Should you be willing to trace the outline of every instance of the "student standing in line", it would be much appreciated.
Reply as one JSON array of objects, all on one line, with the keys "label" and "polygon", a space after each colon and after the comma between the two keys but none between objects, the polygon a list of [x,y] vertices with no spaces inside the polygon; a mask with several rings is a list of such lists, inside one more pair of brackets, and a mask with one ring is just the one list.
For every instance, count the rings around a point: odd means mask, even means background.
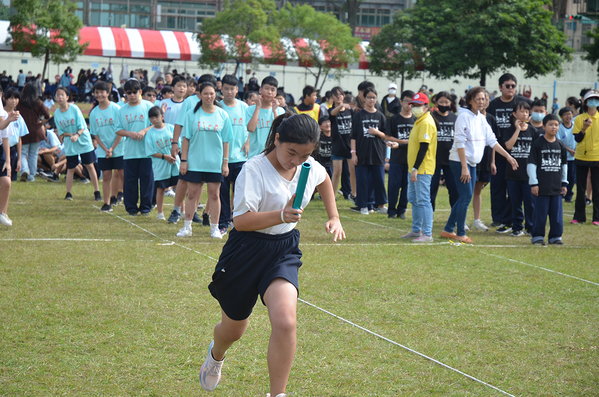
[{"label": "student standing in line", "polygon": [[534,100],[531,105],[531,117],[529,121],[530,125],[536,128],[539,135],[544,135],[544,127],[543,122],[544,118],[547,114],[546,102],[542,100]]},{"label": "student standing in line", "polygon": [[11,123],[17,120],[20,116],[18,111],[11,111],[10,113],[6,113],[0,99],[0,186],[0,224],[4,226],[12,226],[12,221],[7,214],[9,198],[11,187],[11,171],[10,148],[9,138],[14,134]]},{"label": "student standing in line", "polygon": [[[307,115],[294,115],[288,118],[288,113],[275,119],[265,152],[247,161],[242,170],[235,188],[235,208],[234,219],[235,227],[224,247],[208,289],[221,306],[221,321],[214,327],[214,339],[210,344],[206,358],[200,370],[200,384],[204,390],[211,391],[217,387],[221,378],[221,371],[226,352],[246,331],[253,308],[259,296],[268,309],[271,329],[267,358],[269,371],[271,396],[284,397],[296,349],[296,310],[299,287],[298,270],[302,264],[299,246],[299,233],[295,228],[316,187],[323,200],[328,217],[325,227],[326,232],[332,235],[334,241],[345,238],[335,203],[335,195],[325,170],[310,155],[318,145],[319,135],[318,124]],[[300,210],[292,208],[302,163],[308,161],[311,166]]]},{"label": "student standing in line", "polygon": [[255,104],[248,107],[246,112],[247,128],[250,138],[250,145],[248,158],[251,158],[261,153],[265,148],[266,141],[273,122],[276,117],[284,113],[283,108],[279,107],[276,98],[278,83],[275,77],[269,76],[262,80],[260,91],[260,95],[255,98]]},{"label": "student standing in line", "polygon": [[[29,132],[23,118],[19,115],[18,119],[11,126],[12,130],[12,134],[9,138],[11,169],[11,174],[10,176],[11,182],[17,180],[17,174],[21,168],[21,138],[29,134]],[[17,88],[13,87],[9,87],[3,95],[5,104],[4,109],[7,114],[10,114],[15,111],[20,99],[20,94]],[[0,87],[0,93],[2,92]]]},{"label": "student standing in line", "polygon": [[320,134],[320,141],[318,149],[317,161],[324,167],[330,179],[333,174],[333,164],[331,159],[332,147],[331,124],[329,116],[324,116],[319,120]]},{"label": "student standing in line", "polygon": [[120,108],[117,104],[109,100],[109,87],[105,82],[99,81],[93,87],[94,96],[98,102],[98,106],[92,109],[89,115],[91,134],[97,143],[98,168],[102,171],[104,203],[100,211],[107,212],[112,211],[112,207],[118,205],[118,196],[123,191],[124,167],[123,161],[124,145],[121,141],[123,137],[116,134],[117,128],[118,112]]},{"label": "student standing in line", "polygon": [[573,110],[567,106],[559,110],[559,117],[561,118],[562,122],[559,127],[557,138],[565,144],[567,152],[567,166],[568,170],[567,179],[568,181],[567,192],[564,198],[566,203],[573,203],[574,186],[576,182],[576,172],[575,159],[576,141],[573,134]]},{"label": "student standing in line", "polygon": [[347,197],[356,205],[355,201],[357,193],[356,182],[355,167],[351,159],[351,142],[352,122],[354,114],[352,107],[344,102],[345,96],[344,90],[341,87],[337,86],[331,90],[331,96],[333,101],[333,105],[330,110],[331,131],[332,139],[332,148],[333,174],[332,182],[334,192],[337,192],[341,178],[342,180],[344,166],[348,168],[351,190],[351,194]]},{"label": "student standing in line", "polygon": [[544,134],[533,143],[527,166],[527,171],[535,208],[531,240],[532,244],[544,246],[545,227],[548,215],[550,222],[550,228],[548,238],[549,244],[563,245],[562,237],[563,229],[563,217],[562,198],[567,192],[567,155],[566,146],[556,138],[560,123],[557,115],[548,115],[543,119]]},{"label": "student standing in line", "polygon": [[[208,206],[210,210],[210,237],[222,239],[222,234],[218,227],[218,221],[220,214],[220,203],[219,194],[222,177],[229,174],[228,162],[229,158],[229,142],[231,138],[231,121],[226,111],[215,105],[216,97],[216,86],[209,82],[205,82],[200,87],[199,91],[201,99],[192,111],[186,114],[183,130],[183,143],[181,154],[180,178],[187,181],[188,187],[187,208],[192,209],[197,208],[203,183],[208,183]],[[192,212],[188,211],[185,216],[184,227],[177,233],[177,237],[188,237],[192,235]]]},{"label": "student standing in line", "polygon": [[318,91],[312,86],[307,85],[302,92],[302,97],[301,101],[295,108],[296,113],[301,114],[307,114],[311,117],[316,121],[320,120],[321,118],[329,115],[328,108],[326,104],[322,106],[317,103],[318,95]]},{"label": "student standing in line", "polygon": [[27,126],[29,134],[22,138],[22,166],[20,180],[21,182],[34,181],[37,170],[37,160],[40,142],[45,139],[45,134],[44,125],[50,118],[48,111],[39,97],[39,93],[36,86],[32,83],[26,83],[22,91],[20,100],[16,110],[19,111]]}]

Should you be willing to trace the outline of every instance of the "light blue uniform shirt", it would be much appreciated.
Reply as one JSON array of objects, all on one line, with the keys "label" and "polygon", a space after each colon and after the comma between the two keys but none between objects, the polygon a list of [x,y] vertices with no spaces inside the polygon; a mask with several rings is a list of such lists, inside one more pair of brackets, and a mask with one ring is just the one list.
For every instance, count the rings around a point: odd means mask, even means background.
[{"label": "light blue uniform shirt", "polygon": [[[251,158],[259,154],[264,151],[266,142],[270,131],[270,129],[275,117],[271,108],[265,109],[260,108],[259,114],[258,123],[254,132],[250,132],[250,146],[248,158]],[[249,122],[254,113],[256,104],[247,108],[246,113],[246,118]],[[285,113],[284,109],[278,106],[277,111],[277,116]]]},{"label": "light blue uniform shirt", "polygon": [[[117,104],[111,101],[107,109],[103,110],[97,105],[91,112],[89,117],[90,123],[91,135],[97,136],[106,147],[111,148],[117,137],[116,133],[117,129],[117,124],[118,112],[120,108]],[[123,157],[124,151],[124,145],[123,141],[124,137],[123,136],[118,145],[114,148],[112,157]],[[106,158],[106,151],[98,144],[96,151],[98,158]]]},{"label": "light blue uniform shirt", "polygon": [[[127,131],[138,132],[146,128],[151,125],[148,114],[150,108],[154,106],[150,101],[142,100],[137,106],[131,106],[128,104],[123,105],[118,112],[116,131],[123,129]],[[124,154],[123,156],[124,160],[147,158],[145,151],[145,145],[144,140],[138,141],[132,139],[128,137],[124,137]]]},{"label": "light blue uniform shirt", "polygon": [[[166,113],[165,111],[164,116],[164,122],[167,124],[175,125],[179,114],[183,107],[186,101],[184,99],[180,102],[176,102],[171,98],[161,101],[157,106],[162,107],[163,103],[167,105]],[[197,94],[196,97],[197,99]]]},{"label": "light blue uniform shirt", "polygon": [[178,156],[175,164],[171,164],[167,161],[160,158],[153,157],[152,155],[157,153],[161,154],[170,155],[171,150],[174,126],[170,124],[165,124],[165,127],[159,130],[154,127],[150,129],[144,138],[147,156],[151,156],[154,178],[155,181],[167,180],[174,176],[178,176],[179,174],[180,160]]},{"label": "light blue uniform shirt", "polygon": [[229,163],[234,163],[245,162],[248,158],[242,150],[242,147],[248,139],[247,122],[246,113],[248,106],[244,101],[235,100],[236,102],[235,106],[229,107],[223,102],[221,102],[222,108],[228,113],[232,126],[232,134],[231,139],[229,142]]},{"label": "light blue uniform shirt", "polygon": [[56,110],[54,116],[55,123],[58,136],[60,136],[66,133],[76,134],[80,130],[84,130],[83,131],[76,142],[72,142],[69,136],[63,139],[65,154],[68,156],[74,156],[94,151],[94,148],[91,137],[84,118],[79,108],[74,104],[69,104],[69,107],[66,112],[63,112],[59,109]]},{"label": "light blue uniform shirt", "polygon": [[227,112],[217,106],[214,113],[208,114],[201,107],[195,114],[192,109],[186,116],[182,132],[183,137],[189,139],[189,145],[187,157],[188,171],[200,172],[221,173],[223,161],[223,143],[230,141],[232,128],[230,119]]},{"label": "light blue uniform shirt", "polygon": [[40,143],[40,148],[43,149],[51,149],[54,147],[61,148],[61,144],[60,141],[56,135],[53,131],[53,130],[48,129],[50,130],[46,130],[46,134],[47,140],[42,140]]},{"label": "light blue uniform shirt", "polygon": [[12,147],[18,144],[21,137],[30,134],[23,118],[19,114],[18,120],[12,123],[11,126],[13,130],[13,134],[9,138],[9,146]]},{"label": "light blue uniform shirt", "polygon": [[180,110],[175,123],[181,126],[184,126],[186,115],[189,111],[193,111],[195,107],[200,100],[197,95],[193,95],[193,96],[187,98],[184,102]]},{"label": "light blue uniform shirt", "polygon": [[[572,121],[572,125],[569,129],[564,126],[561,122],[556,137],[560,140],[565,144],[567,148],[575,151],[577,144],[573,135],[573,128],[574,124]],[[567,161],[574,161],[575,159],[574,155],[569,152],[567,154]]]}]

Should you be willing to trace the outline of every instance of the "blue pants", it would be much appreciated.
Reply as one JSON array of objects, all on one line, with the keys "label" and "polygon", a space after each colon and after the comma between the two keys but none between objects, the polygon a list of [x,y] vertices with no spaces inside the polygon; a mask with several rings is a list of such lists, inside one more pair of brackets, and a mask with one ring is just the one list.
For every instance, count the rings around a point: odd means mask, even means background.
[{"label": "blue pants", "polygon": [[[154,187],[154,179],[152,167],[152,160],[149,158],[140,158],[138,159],[128,159],[123,161],[124,165],[124,183],[123,185],[124,203],[126,211],[130,213],[133,212],[149,213],[151,209]],[[139,208],[138,205],[138,200],[141,196]]]},{"label": "blue pants", "polygon": [[343,194],[344,197],[346,198],[352,193],[351,188],[351,183],[349,170],[347,162],[347,160],[343,160],[343,165],[341,179],[341,190]]},{"label": "blue pants", "polygon": [[547,217],[549,215],[550,228],[548,238],[549,243],[553,243],[561,239],[563,232],[563,215],[562,200],[560,195],[554,196],[533,196],[534,208],[534,216],[531,242],[535,242],[544,240]]},{"label": "blue pants", "polygon": [[471,177],[469,183],[464,183],[460,180],[461,176],[461,162],[450,161],[450,165],[454,178],[455,185],[459,196],[454,206],[452,207],[450,216],[444,229],[447,232],[452,233],[457,223],[457,236],[465,236],[466,234],[464,226],[466,219],[468,208],[472,198],[476,182],[476,167],[468,166]]},{"label": "blue pants", "polygon": [[565,199],[569,201],[572,200],[574,192],[574,186],[576,182],[576,169],[575,160],[570,160],[572,161],[568,161],[567,175],[568,181],[567,192],[565,196]]},{"label": "blue pants", "polygon": [[[451,166],[449,165],[446,166],[437,164],[436,169],[431,181],[431,200],[433,211],[435,210],[435,206],[436,198],[439,187],[440,180],[441,170],[443,170],[445,182],[445,186],[447,187],[449,195],[449,202],[452,209],[458,199],[458,193],[454,176]],[[461,173],[461,167],[460,170],[459,176]],[[476,177],[476,174],[473,175]]]},{"label": "blue pants", "polygon": [[388,212],[389,215],[400,215],[405,213],[408,203],[407,192],[409,176],[407,164],[394,163],[390,163],[388,178],[388,197],[389,201]]},{"label": "blue pants", "polygon": [[233,184],[233,187],[240,172],[245,162],[240,162],[236,163],[229,163],[229,173],[227,177],[223,177],[223,179],[220,185],[220,198],[221,208],[219,220],[219,226],[227,226],[232,219],[232,210],[230,202],[231,193],[231,184]]},{"label": "blue pants", "polygon": [[356,166],[357,197],[356,201],[359,208],[367,208],[371,199],[369,186],[371,183],[374,193],[374,200],[373,205],[376,206],[387,204],[387,198],[385,188],[385,173],[383,165],[364,165],[362,166]]},{"label": "blue pants", "polygon": [[496,153],[496,164],[497,172],[495,175],[491,175],[491,185],[490,189],[491,193],[491,204],[492,218],[493,222],[499,222],[506,225],[511,226],[511,205],[510,198],[508,194],[507,183],[505,176],[507,161],[500,155]]},{"label": "blue pants", "polygon": [[428,175],[424,174],[418,174],[416,183],[409,180],[408,185],[408,199],[412,206],[412,232],[417,233],[421,232],[428,237],[432,236],[433,218],[433,213],[432,204],[430,198],[430,187],[432,178],[432,174]]},{"label": "blue pants", "polygon": [[[519,231],[523,229],[523,221],[525,221],[524,225],[526,229],[526,231],[531,232],[533,227],[533,216],[534,206],[532,200],[533,197],[530,186],[527,181],[518,181],[508,180],[507,184],[512,206],[512,218],[511,222],[513,231]],[[524,214],[522,210],[522,204],[524,204]]]}]

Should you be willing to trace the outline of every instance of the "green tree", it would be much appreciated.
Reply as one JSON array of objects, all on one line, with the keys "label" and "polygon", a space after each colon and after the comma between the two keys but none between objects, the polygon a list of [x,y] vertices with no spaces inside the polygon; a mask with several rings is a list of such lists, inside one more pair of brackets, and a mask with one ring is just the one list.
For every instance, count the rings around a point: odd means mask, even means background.
[{"label": "green tree", "polygon": [[356,62],[359,57],[358,45],[360,41],[352,36],[351,28],[337,19],[334,15],[315,11],[313,7],[306,5],[291,6],[289,3],[277,13],[275,18],[278,29],[283,37],[287,37],[296,43],[301,39],[306,39],[307,46],[303,47],[296,45],[297,56],[301,66],[305,66],[315,79],[314,87],[321,89],[324,84],[329,73],[334,69],[337,76],[341,76],[347,69],[347,64]]},{"label": "green tree", "polygon": [[[269,16],[277,9],[274,0],[232,0],[226,2],[222,12],[217,13],[216,17],[212,19],[207,18],[203,20],[201,31],[198,36],[198,40],[201,46],[201,56],[199,62],[201,66],[210,67],[216,67],[219,63],[233,60],[236,64],[235,75],[241,63],[256,62],[261,63],[265,60],[253,58],[248,42],[272,45],[274,54],[283,54],[279,40],[280,36],[274,25],[269,24]],[[222,36],[225,41],[225,46],[217,45]]]},{"label": "green tree", "polygon": [[413,9],[407,11],[410,15],[414,31],[412,43],[426,54],[425,61],[425,69],[438,78],[448,78],[459,76],[470,78],[479,78],[482,86],[486,86],[486,78],[488,74],[511,67],[518,67],[523,69],[527,78],[554,72],[559,76],[562,71],[562,61],[571,59],[571,49],[565,45],[566,36],[551,24],[552,12],[546,8],[551,4],[551,0],[419,0]]},{"label": "green tree", "polygon": [[404,84],[405,78],[412,79],[418,76],[417,64],[421,62],[420,58],[416,51],[410,43],[412,38],[412,30],[408,14],[398,10],[393,16],[392,23],[383,26],[379,34],[375,35],[370,42],[368,53],[370,59],[369,70],[380,77],[384,75],[393,80],[401,77],[401,85],[400,92],[404,90]]},{"label": "green tree", "polygon": [[[591,44],[586,44],[582,45],[582,49],[587,52],[583,58],[594,64],[599,60],[599,28],[594,28],[593,30],[586,32],[586,35],[595,41]],[[599,64],[597,67],[598,76],[599,74]]]},{"label": "green tree", "polygon": [[30,52],[35,57],[44,57],[44,66],[42,76],[44,76],[49,61],[56,63],[65,63],[74,61],[85,49],[87,44],[80,45],[78,35],[83,24],[80,18],[75,15],[77,8],[77,3],[69,0],[20,0],[12,2],[15,12],[9,17],[11,36],[7,40],[7,44],[11,45],[14,50],[22,52]]}]

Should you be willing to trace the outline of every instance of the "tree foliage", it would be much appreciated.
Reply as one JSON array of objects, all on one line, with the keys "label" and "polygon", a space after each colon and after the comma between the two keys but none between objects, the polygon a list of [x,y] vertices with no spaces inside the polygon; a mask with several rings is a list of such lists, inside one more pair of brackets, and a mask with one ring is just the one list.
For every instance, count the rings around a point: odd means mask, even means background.
[{"label": "tree foliage", "polygon": [[[279,44],[280,35],[273,24],[269,23],[270,16],[277,9],[274,0],[232,0],[226,2],[222,11],[218,13],[215,18],[204,18],[198,39],[201,49],[200,65],[207,67],[216,67],[219,63],[233,60],[236,64],[235,72],[236,74],[240,63],[257,62],[261,63],[265,60],[253,57],[248,42],[264,44],[275,47],[272,51],[282,56],[282,50]],[[225,46],[219,45],[222,36],[225,41]]]},{"label": "tree foliage", "polygon": [[554,72],[560,76],[562,70],[561,65],[564,60],[571,60],[571,49],[565,45],[566,36],[551,24],[552,12],[545,8],[551,4],[551,0],[419,0],[413,9],[408,10],[414,30],[413,44],[425,52],[425,69],[438,78],[450,78],[456,76],[462,76],[468,78],[479,78],[482,86],[486,85],[486,75],[510,67],[521,67],[525,72],[525,76],[529,78]]},{"label": "tree foliage", "polygon": [[20,0],[11,2],[15,11],[9,18],[10,23],[11,35],[7,40],[7,44],[11,45],[14,50],[24,52],[28,51],[35,57],[45,57],[43,74],[44,76],[48,61],[55,63],[65,63],[74,61],[85,49],[88,44],[80,45],[78,38],[79,31],[83,25],[81,19],[74,14],[77,9],[77,3],[69,0]]},{"label": "tree foliage", "polygon": [[[282,8],[275,16],[277,27],[283,37],[287,37],[296,43],[295,47],[297,51],[300,65],[305,67],[315,78],[314,86],[318,89],[322,88],[327,76],[334,69],[336,75],[341,75],[347,68],[347,64],[356,62],[359,57],[358,45],[360,40],[353,37],[350,27],[337,19],[334,15],[315,11],[313,7],[306,5],[293,6],[288,3],[286,7]],[[307,46],[303,47],[296,44],[305,39]]]},{"label": "tree foliage", "polygon": [[401,91],[403,91],[405,78],[412,79],[417,77],[420,72],[417,69],[417,63],[422,62],[420,56],[410,43],[412,39],[412,29],[409,17],[406,13],[399,11],[393,15],[392,23],[383,26],[380,32],[371,39],[368,54],[370,59],[369,70],[380,77],[384,75],[393,80],[401,77]]},{"label": "tree foliage", "polygon": [[[599,60],[599,28],[594,28],[593,30],[586,32],[586,35],[595,41],[591,44],[586,44],[582,46],[583,50],[587,52],[583,58],[594,64]],[[598,76],[599,74],[599,64],[597,67]]]}]

